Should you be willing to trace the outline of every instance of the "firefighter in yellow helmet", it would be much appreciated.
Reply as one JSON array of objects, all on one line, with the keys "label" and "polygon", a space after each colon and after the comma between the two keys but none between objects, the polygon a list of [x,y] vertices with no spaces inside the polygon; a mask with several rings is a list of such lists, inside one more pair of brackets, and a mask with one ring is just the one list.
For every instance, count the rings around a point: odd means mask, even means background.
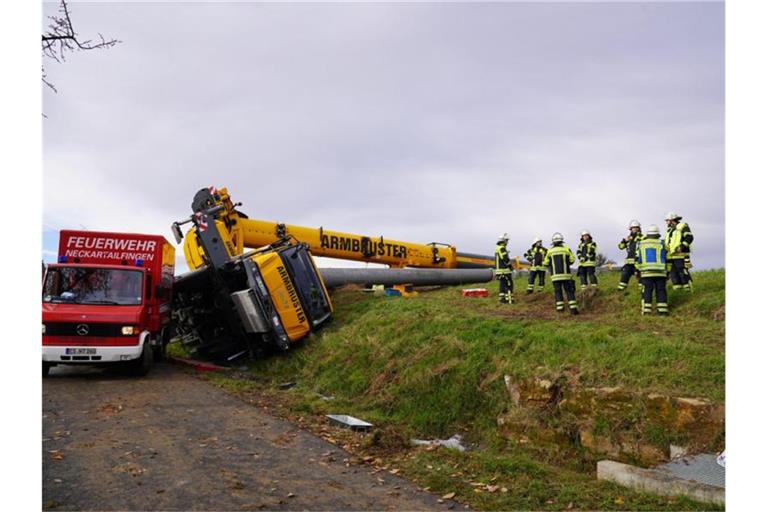
[{"label": "firefighter in yellow helmet", "polygon": [[636,273],[635,260],[637,244],[643,237],[640,222],[634,219],[629,222],[629,234],[618,243],[618,248],[622,250],[626,250],[626,256],[624,265],[621,271],[620,278],[618,286],[618,290],[622,291],[626,289],[631,278]]},{"label": "firefighter in yellow helmet", "polygon": [[649,225],[645,237],[637,243],[636,256],[636,266],[638,275],[642,285],[642,314],[648,314],[652,312],[653,298],[654,292],[656,296],[656,310],[661,315],[668,315],[668,310],[666,285],[667,249],[666,242],[660,238],[659,228],[655,225]]},{"label": "firefighter in yellow helmet", "polygon": [[512,268],[512,262],[509,256],[507,248],[508,239],[508,235],[505,233],[499,237],[495,251],[495,275],[499,282],[499,303],[510,304],[514,303],[513,291]]},{"label": "firefighter in yellow helmet", "polygon": [[524,255],[530,264],[528,279],[528,283],[526,291],[527,294],[533,293],[535,284],[538,277],[538,284],[537,291],[543,291],[545,278],[546,267],[542,264],[548,250],[543,247],[541,238],[535,237],[531,247]]},{"label": "firefighter in yellow helmet", "polygon": [[597,245],[594,241],[589,231],[585,230],[581,232],[581,238],[577,250],[577,254],[579,261],[579,266],[577,271],[580,281],[582,290],[586,289],[588,285],[597,288],[597,278],[595,272],[596,268],[597,250]]},{"label": "firefighter in yellow helmet", "polygon": [[682,217],[673,212],[669,212],[665,218],[668,227],[665,240],[669,251],[668,258],[668,265],[669,275],[672,281],[674,290],[684,289],[692,293],[691,278],[688,268],[690,265],[690,255],[692,247],[693,235],[690,228],[687,223],[681,221]]},{"label": "firefighter in yellow helmet", "polygon": [[570,311],[575,315],[579,314],[578,307],[575,295],[575,283],[570,270],[570,265],[574,264],[576,260],[574,255],[570,248],[564,244],[563,234],[557,232],[552,235],[552,247],[548,250],[543,263],[549,270],[553,285],[557,311],[564,311],[564,299],[563,294],[566,294]]}]

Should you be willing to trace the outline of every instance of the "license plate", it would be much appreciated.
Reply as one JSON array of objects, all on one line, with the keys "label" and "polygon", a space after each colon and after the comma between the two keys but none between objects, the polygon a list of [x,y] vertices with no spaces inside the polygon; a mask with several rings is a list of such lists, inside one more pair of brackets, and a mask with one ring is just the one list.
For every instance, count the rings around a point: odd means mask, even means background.
[{"label": "license plate", "polygon": [[65,353],[69,355],[96,355],[96,348],[66,348]]}]

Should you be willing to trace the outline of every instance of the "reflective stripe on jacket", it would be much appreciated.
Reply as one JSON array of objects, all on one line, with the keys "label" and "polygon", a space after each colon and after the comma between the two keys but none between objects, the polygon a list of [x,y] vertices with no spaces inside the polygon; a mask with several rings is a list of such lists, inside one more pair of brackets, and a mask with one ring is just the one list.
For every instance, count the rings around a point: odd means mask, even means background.
[{"label": "reflective stripe on jacket", "polygon": [[547,252],[543,264],[549,268],[552,281],[570,280],[573,279],[570,269],[570,265],[575,263],[575,256],[569,247],[563,244],[551,247]]},{"label": "reflective stripe on jacket", "polygon": [[691,230],[687,223],[680,222],[673,228],[669,228],[666,234],[665,241],[669,251],[669,259],[682,259],[686,257],[686,254],[691,252],[693,237]]},{"label": "reflective stripe on jacket", "polygon": [[495,275],[511,274],[512,270],[511,263],[506,246],[502,244],[497,244],[495,252]]},{"label": "reflective stripe on jacket", "polygon": [[636,259],[637,268],[640,272],[642,277],[666,277],[666,272],[667,248],[666,243],[659,238],[652,238],[646,237],[637,244]]},{"label": "reflective stripe on jacket", "polygon": [[618,248],[622,250],[626,250],[625,264],[635,264],[635,258],[637,243],[642,240],[645,236],[641,233],[636,234],[638,235],[631,234],[624,239],[621,240],[618,245]]},{"label": "reflective stripe on jacket", "polygon": [[597,244],[593,240],[588,242],[580,242],[577,251],[580,266],[596,266]]},{"label": "reflective stripe on jacket", "polygon": [[530,265],[530,271],[543,271],[547,268],[543,265],[543,261],[548,251],[543,247],[538,245],[534,245],[524,254],[525,258],[529,261]]}]

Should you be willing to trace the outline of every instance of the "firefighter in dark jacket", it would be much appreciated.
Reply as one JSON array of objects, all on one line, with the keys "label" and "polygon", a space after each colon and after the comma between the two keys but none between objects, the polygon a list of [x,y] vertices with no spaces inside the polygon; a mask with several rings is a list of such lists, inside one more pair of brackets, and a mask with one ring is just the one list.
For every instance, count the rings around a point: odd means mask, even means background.
[{"label": "firefighter in dark jacket", "polygon": [[499,282],[499,303],[512,304],[514,301],[513,292],[512,269],[512,262],[509,256],[507,248],[508,236],[505,232],[498,240],[495,251],[495,275]]},{"label": "firefighter in dark jacket", "polygon": [[646,235],[637,245],[636,254],[636,264],[638,275],[642,284],[642,315],[652,314],[653,295],[656,294],[656,309],[659,315],[668,315],[668,310],[666,284],[667,276],[666,272],[667,262],[667,246],[665,241],[661,239],[658,225],[649,225]]},{"label": "firefighter in dark jacket", "polygon": [[589,231],[585,230],[581,232],[581,238],[578,246],[577,253],[579,261],[579,267],[577,271],[580,281],[582,290],[586,289],[588,285],[593,287],[597,287],[597,278],[595,272],[596,268],[597,248],[597,244],[593,240]]},{"label": "firefighter in dark jacket", "polygon": [[636,273],[636,252],[637,244],[643,237],[640,223],[636,219],[629,222],[629,235],[621,240],[618,245],[618,249],[626,250],[626,256],[624,265],[622,269],[618,286],[618,290],[626,290],[631,277]]},{"label": "firefighter in dark jacket", "polygon": [[669,252],[667,258],[668,262],[667,266],[674,290],[684,289],[692,293],[691,278],[688,268],[690,265],[690,255],[692,247],[693,235],[690,228],[687,223],[681,222],[682,217],[673,212],[669,212],[665,219],[668,227],[665,240]]},{"label": "firefighter in dark jacket", "polygon": [[557,311],[564,311],[564,300],[563,293],[567,296],[569,308],[572,314],[577,315],[579,313],[575,295],[575,283],[570,271],[570,265],[574,264],[576,260],[572,251],[564,243],[563,235],[557,231],[552,237],[552,247],[548,250],[543,263],[549,270],[553,285]]},{"label": "firefighter in dark jacket", "polygon": [[543,247],[541,238],[535,237],[531,248],[523,255],[530,263],[528,279],[528,283],[526,291],[527,294],[533,293],[536,279],[538,278],[538,284],[537,291],[543,291],[544,287],[546,268],[543,263],[547,250]]}]

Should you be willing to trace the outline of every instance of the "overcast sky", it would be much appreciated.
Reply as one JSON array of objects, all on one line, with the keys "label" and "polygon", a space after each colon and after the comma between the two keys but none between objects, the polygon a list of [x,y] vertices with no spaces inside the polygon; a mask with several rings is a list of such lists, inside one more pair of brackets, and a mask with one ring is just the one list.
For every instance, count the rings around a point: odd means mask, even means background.
[{"label": "overcast sky", "polygon": [[448,4],[188,4],[158,3],[72,3],[71,12],[76,30],[84,37],[100,32],[123,42],[110,50],[76,53],[63,64],[46,62],[46,71],[59,93],[44,90],[44,260],[53,261],[59,228],[161,233],[171,240],[170,224],[189,215],[192,195],[205,185],[226,186],[250,217],[416,242],[450,242],[461,251],[491,254],[498,234],[508,231],[512,254],[522,254],[536,234],[546,240],[558,230],[574,248],[581,228],[591,230],[601,250],[617,261],[623,257],[616,245],[632,218],[662,226],[665,213],[674,209],[691,225],[695,238],[693,262],[696,268],[724,267],[724,7],[722,3]]}]

